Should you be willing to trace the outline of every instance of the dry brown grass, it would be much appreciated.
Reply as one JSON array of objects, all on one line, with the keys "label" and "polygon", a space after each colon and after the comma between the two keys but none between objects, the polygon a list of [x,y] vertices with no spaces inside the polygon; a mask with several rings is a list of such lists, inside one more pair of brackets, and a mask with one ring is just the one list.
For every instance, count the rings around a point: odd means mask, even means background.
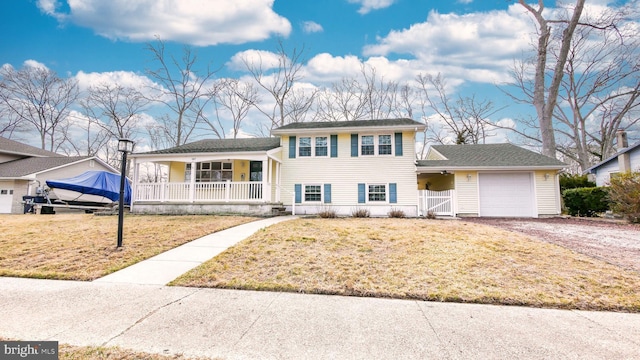
[{"label": "dry brown grass", "polygon": [[87,359],[98,360],[139,360],[141,359],[148,360],[206,360],[212,358],[202,357],[186,357],[182,355],[169,355],[153,354],[141,352],[136,352],[131,350],[114,347],[96,347],[86,346],[82,347],[59,344],[59,358],[62,360],[83,360]]},{"label": "dry brown grass", "polygon": [[205,235],[254,220],[256,218],[232,216],[164,216],[128,215],[124,217],[123,246],[121,250],[116,250],[117,236],[117,216],[96,216],[88,214],[58,214],[54,215],[0,215],[0,276],[10,276],[78,280],[93,280]]},{"label": "dry brown grass", "polygon": [[519,234],[487,226],[459,221],[446,221],[411,219],[300,219],[275,225],[256,234],[208,262],[175,280],[173,285],[301,292],[313,293],[402,298],[429,300],[524,305],[530,306],[597,310],[640,311],[640,274],[622,269],[584,255]]}]

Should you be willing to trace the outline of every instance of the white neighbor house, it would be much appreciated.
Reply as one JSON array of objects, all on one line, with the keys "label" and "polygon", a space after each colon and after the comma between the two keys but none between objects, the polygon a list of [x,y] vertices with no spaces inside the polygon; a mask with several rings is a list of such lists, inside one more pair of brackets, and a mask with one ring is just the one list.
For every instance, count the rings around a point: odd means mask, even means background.
[{"label": "white neighbor house", "polygon": [[612,174],[622,173],[632,171],[640,171],[640,142],[629,146],[628,143],[626,132],[622,131],[618,131],[617,136],[618,152],[612,156],[586,170],[585,173],[591,174],[597,186],[604,186],[608,185]]},{"label": "white neighbor house", "polygon": [[[132,211],[139,213],[222,213],[226,212],[268,215],[273,209],[284,208],[297,214],[314,214],[327,208],[346,216],[358,209],[367,209],[372,216],[387,216],[390,210],[402,210],[407,216],[442,215],[539,217],[561,214],[558,173],[566,164],[510,144],[476,145],[444,145],[430,147],[427,160],[416,161],[416,134],[424,130],[424,125],[411,119],[382,119],[361,121],[294,123],[272,130],[273,138],[202,140],[172,148],[144,153],[131,154],[134,169]],[[168,170],[168,180],[152,183],[139,182],[141,164],[149,162],[164,165]]]},{"label": "white neighbor house", "polygon": [[36,195],[36,188],[45,186],[45,181],[51,179],[61,179],[76,176],[90,170],[100,170],[118,173],[118,171],[96,157],[83,156],[79,157],[70,157],[44,150],[12,140],[0,137],[0,213],[7,213],[22,214],[24,209],[21,198],[26,195]]}]

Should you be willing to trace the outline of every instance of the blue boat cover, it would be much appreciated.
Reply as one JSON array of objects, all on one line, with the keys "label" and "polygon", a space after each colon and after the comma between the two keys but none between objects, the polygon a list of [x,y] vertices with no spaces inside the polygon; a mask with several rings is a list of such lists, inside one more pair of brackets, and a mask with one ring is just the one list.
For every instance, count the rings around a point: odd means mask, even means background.
[{"label": "blue boat cover", "polygon": [[[46,184],[51,188],[56,188],[70,190],[86,194],[103,196],[115,202],[119,200],[120,184],[121,178],[119,174],[112,173],[104,171],[88,171],[75,177],[57,180],[46,180]],[[131,187],[127,178],[125,182],[124,196],[125,200],[124,204],[129,204],[131,200]]]}]

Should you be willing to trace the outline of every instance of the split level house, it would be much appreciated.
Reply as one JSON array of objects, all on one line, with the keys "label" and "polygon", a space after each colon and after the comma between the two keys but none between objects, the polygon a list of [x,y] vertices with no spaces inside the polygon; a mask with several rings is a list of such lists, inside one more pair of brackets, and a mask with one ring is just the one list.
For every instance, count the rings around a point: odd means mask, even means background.
[{"label": "split level house", "polygon": [[[416,160],[416,135],[424,130],[424,125],[411,119],[382,119],[361,121],[294,123],[274,129],[270,138],[202,140],[167,149],[132,154],[133,174],[133,193],[131,211],[138,213],[191,214],[214,213],[242,213],[258,215],[270,215],[273,209],[284,208],[296,214],[315,214],[328,209],[346,217],[364,208],[373,216],[387,216],[391,210],[402,211],[408,217],[435,215],[462,216],[502,216],[533,217],[557,215],[561,213],[558,174],[566,165],[556,160],[510,144],[464,145],[440,145],[430,147],[425,160]],[[141,182],[141,164],[152,163],[167,167],[168,179],[160,182]]]},{"label": "split level house", "polygon": [[36,196],[39,189],[44,188],[46,180],[67,178],[75,176],[89,170],[100,170],[114,172],[118,171],[96,157],[86,156],[71,157],[40,149],[26,144],[2,137],[0,137],[0,214],[11,213],[22,214],[24,209],[23,196]]}]

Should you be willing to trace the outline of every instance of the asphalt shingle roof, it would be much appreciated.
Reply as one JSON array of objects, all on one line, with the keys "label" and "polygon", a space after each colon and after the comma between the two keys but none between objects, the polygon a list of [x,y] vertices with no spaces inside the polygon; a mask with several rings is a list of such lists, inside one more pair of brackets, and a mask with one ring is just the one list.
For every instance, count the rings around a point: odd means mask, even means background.
[{"label": "asphalt shingle roof", "polygon": [[40,172],[79,161],[91,158],[87,156],[77,157],[55,156],[57,157],[35,157],[15,160],[3,163],[0,163],[0,178],[11,178],[20,177]]},{"label": "asphalt shingle roof", "polygon": [[280,138],[243,138],[241,139],[212,139],[202,140],[167,149],[141,153],[138,154],[171,154],[194,153],[238,152],[268,151],[280,147]]},{"label": "asphalt shingle roof", "polygon": [[522,166],[545,166],[558,167],[567,166],[562,162],[557,160],[511,144],[469,144],[465,145],[433,145],[433,149],[443,155],[448,160],[421,160],[417,161],[417,167],[499,167]]},{"label": "asphalt shingle roof", "polygon": [[348,121],[326,122],[310,122],[292,123],[275,129],[276,131],[287,130],[320,129],[325,128],[337,128],[360,127],[387,127],[408,125],[413,126],[424,126],[424,124],[408,118],[400,118],[396,119],[386,119],[364,120]]},{"label": "asphalt shingle roof", "polygon": [[46,156],[50,157],[55,156],[59,157],[64,155],[62,155],[49,151],[38,148],[25,144],[12,140],[0,136],[0,152],[7,152],[11,153],[24,155],[29,156]]}]

